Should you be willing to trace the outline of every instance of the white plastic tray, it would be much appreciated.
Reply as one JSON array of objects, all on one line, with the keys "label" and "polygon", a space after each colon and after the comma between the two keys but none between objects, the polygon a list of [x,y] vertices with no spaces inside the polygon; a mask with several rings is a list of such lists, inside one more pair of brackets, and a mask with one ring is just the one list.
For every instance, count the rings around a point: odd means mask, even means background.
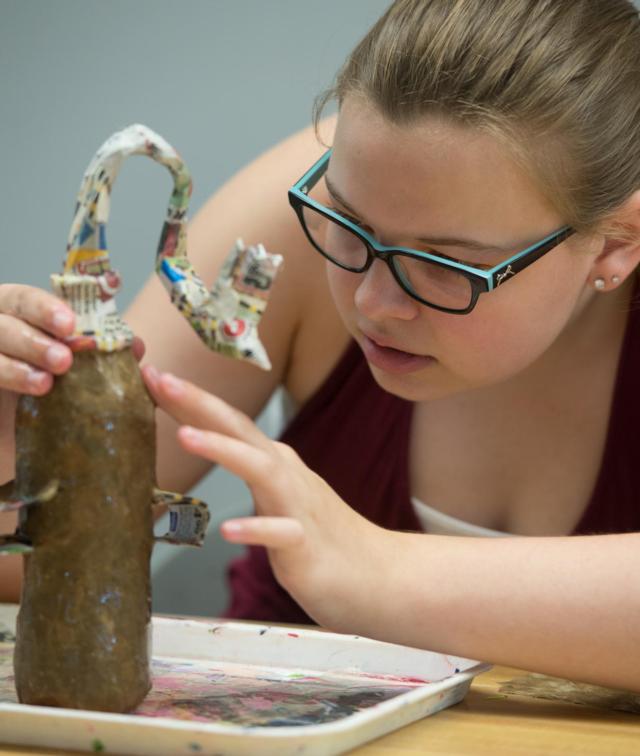
[{"label": "white plastic tray", "polygon": [[136,714],[119,715],[17,704],[13,687],[10,642],[0,643],[0,742],[5,743],[123,754],[268,754],[338,754],[462,700],[474,676],[490,667],[477,662],[370,640],[313,630],[234,622],[153,618],[154,688]]}]

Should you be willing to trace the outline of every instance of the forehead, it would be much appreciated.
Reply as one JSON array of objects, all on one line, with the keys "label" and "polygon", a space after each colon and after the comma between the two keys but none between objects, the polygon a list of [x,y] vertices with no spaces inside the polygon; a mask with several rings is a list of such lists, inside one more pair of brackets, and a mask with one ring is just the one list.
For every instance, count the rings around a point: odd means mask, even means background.
[{"label": "forehead", "polygon": [[444,234],[456,229],[478,238],[485,234],[493,243],[535,234],[563,225],[563,220],[540,192],[526,172],[515,160],[506,145],[489,133],[455,124],[442,118],[428,117],[407,125],[391,124],[371,105],[359,100],[346,100],[340,111],[328,173],[331,182],[345,199],[369,222],[378,224],[388,232]]}]

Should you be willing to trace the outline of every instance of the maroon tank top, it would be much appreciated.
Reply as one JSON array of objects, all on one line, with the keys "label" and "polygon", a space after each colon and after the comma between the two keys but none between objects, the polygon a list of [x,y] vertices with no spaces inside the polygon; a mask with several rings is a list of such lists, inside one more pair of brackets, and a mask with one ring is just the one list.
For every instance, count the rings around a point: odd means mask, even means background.
[{"label": "maroon tank top", "polygon": [[[410,531],[422,530],[410,500],[408,456],[412,403],[387,393],[377,385],[357,344],[352,341],[331,374],[284,431],[281,440],[294,448],[308,466],[325,479],[344,500],[370,520],[386,528]],[[591,499],[573,534],[620,533],[640,530],[640,348],[640,309],[631,309],[620,356],[604,455]],[[226,617],[298,623],[312,621],[274,579],[264,548],[250,547],[246,555],[232,562],[229,571],[231,601]]]}]

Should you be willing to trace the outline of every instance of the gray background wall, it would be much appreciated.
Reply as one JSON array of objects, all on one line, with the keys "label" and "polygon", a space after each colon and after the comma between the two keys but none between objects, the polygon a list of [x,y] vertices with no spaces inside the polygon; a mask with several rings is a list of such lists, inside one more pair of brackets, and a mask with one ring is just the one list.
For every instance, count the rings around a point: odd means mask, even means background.
[{"label": "gray background wall", "polygon": [[[21,282],[48,288],[48,275],[60,269],[75,199],[84,168],[106,136],[133,122],[145,123],[165,137],[181,152],[195,179],[191,214],[235,171],[279,140],[309,123],[313,97],[329,83],[346,54],[388,4],[386,0],[100,0],[0,0],[0,215],[1,221],[0,282]],[[251,503],[242,483],[218,469],[194,491],[210,503],[214,518],[204,550],[156,545],[153,561],[155,611],[215,615],[225,605],[224,566],[230,555],[240,550],[223,542],[217,534],[218,522],[232,514],[250,511]],[[113,194],[108,239],[113,261],[125,277],[119,305],[123,310],[150,273],[171,183],[168,172],[149,161],[135,158],[124,165]],[[276,402],[260,422],[274,433],[280,420]]]}]

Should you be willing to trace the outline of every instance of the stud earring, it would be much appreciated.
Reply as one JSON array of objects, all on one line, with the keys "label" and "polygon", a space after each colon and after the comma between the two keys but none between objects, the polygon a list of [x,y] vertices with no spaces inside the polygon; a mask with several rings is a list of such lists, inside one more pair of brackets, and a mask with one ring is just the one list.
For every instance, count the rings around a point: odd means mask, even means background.
[{"label": "stud earring", "polygon": [[605,287],[605,282],[604,278],[600,277],[599,277],[595,279],[594,283],[594,287],[598,290],[603,290]]},{"label": "stud earring", "polygon": [[614,286],[619,284],[620,280],[619,276],[617,275],[613,275],[611,279],[611,281]]}]

